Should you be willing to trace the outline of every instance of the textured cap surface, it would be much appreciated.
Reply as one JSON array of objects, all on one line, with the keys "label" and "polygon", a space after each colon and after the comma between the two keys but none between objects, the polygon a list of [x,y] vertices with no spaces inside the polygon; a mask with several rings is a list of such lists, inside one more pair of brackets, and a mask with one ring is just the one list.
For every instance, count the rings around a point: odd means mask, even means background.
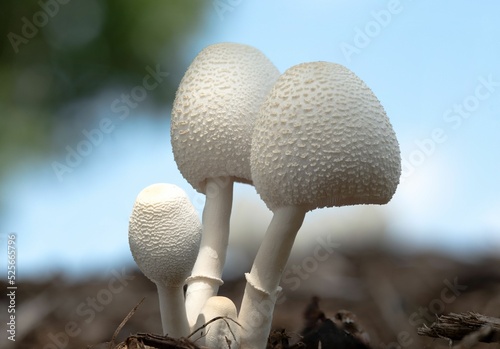
[{"label": "textured cap surface", "polygon": [[149,186],[142,190],[139,194],[134,205],[129,224],[129,245],[135,261],[143,273],[154,282],[161,282],[169,286],[182,286],[189,275],[196,260],[200,243],[202,227],[198,214],[184,191],[175,185],[162,183]]},{"label": "textured cap surface", "polygon": [[171,139],[174,157],[180,171],[189,183],[198,191],[204,192],[204,179],[222,176],[232,176],[236,181],[251,183],[250,162],[250,147],[253,124],[261,104],[266,95],[280,74],[277,68],[258,50],[250,46],[232,43],[222,43],[209,46],[200,52],[188,68],[178,88],[172,109],[171,130]]},{"label": "textured cap surface", "polygon": [[361,204],[385,204],[391,199],[399,182],[401,163],[399,147],[395,134],[383,108],[377,98],[361,79],[348,69],[338,64],[322,62],[300,64],[289,69],[279,78],[263,104],[254,128],[251,156],[252,178],[257,191],[270,209],[290,205],[302,205],[308,210],[325,207]]}]

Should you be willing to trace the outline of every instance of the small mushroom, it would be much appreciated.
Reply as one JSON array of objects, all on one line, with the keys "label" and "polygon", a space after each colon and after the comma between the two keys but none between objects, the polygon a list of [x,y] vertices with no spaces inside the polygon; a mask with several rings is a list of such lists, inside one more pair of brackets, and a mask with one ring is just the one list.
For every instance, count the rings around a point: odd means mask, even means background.
[{"label": "small mushroom", "polygon": [[213,296],[206,301],[197,319],[195,327],[197,329],[202,328],[195,335],[194,339],[199,346],[214,349],[235,349],[239,348],[239,329],[236,322],[237,316],[236,306],[229,298],[220,296]]},{"label": "small mushroom", "polygon": [[193,326],[201,308],[207,299],[217,294],[219,286],[223,283],[221,277],[227,250],[233,191],[233,182],[251,183],[250,158],[250,148],[253,125],[260,106],[266,95],[279,75],[277,68],[258,50],[250,46],[233,43],[221,43],[209,46],[200,52],[191,64],[181,81],[173,104],[171,124],[171,139],[174,158],[180,171],[186,180],[198,191],[206,195],[206,201],[202,216],[203,232],[199,254],[191,275],[187,282],[186,305],[189,324]]},{"label": "small mushroom", "polygon": [[297,233],[301,226],[306,212],[317,208],[361,204],[385,204],[391,199],[399,182],[401,163],[399,147],[395,134],[383,108],[377,98],[361,79],[348,69],[338,64],[322,62],[300,64],[289,69],[279,78],[263,104],[254,128],[251,153],[251,164],[252,178],[257,191],[274,215],[256,256],[250,273],[246,274],[247,284],[240,311],[239,320],[242,326],[241,348],[265,348],[280,280]]},{"label": "small mushroom", "polygon": [[184,303],[183,286],[192,269],[199,249],[202,229],[198,214],[184,191],[175,185],[162,183],[150,185],[140,192],[136,199],[130,219],[129,226],[129,245],[135,261],[145,276],[155,283],[158,291],[163,333],[175,338],[186,336],[190,333]]}]

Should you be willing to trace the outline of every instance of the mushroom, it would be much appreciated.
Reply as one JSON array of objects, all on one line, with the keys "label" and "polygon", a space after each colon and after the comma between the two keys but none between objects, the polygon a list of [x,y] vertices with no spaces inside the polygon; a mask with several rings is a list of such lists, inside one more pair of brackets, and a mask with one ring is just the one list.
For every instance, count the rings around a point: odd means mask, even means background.
[{"label": "mushroom", "polygon": [[262,106],[254,128],[251,153],[251,170],[254,186],[265,203],[273,212],[273,217],[253,263],[250,273],[246,273],[247,285],[240,310],[239,321],[242,325],[241,348],[265,348],[281,277],[297,233],[301,226],[306,213],[317,208],[363,204],[386,204],[392,197],[399,182],[401,163],[399,147],[395,134],[383,108],[374,94],[361,79],[348,69],[338,64],[323,62],[311,62],[297,65],[287,70],[276,82]]},{"label": "mushroom", "polygon": [[184,191],[175,185],[162,183],[151,185],[142,190],[137,197],[134,205],[129,224],[129,243],[133,258],[145,276],[155,283],[158,291],[163,333],[175,338],[186,336],[190,333],[184,305],[184,299],[183,286],[192,269],[199,249],[202,229],[198,214]]},{"label": "mushroom", "polygon": [[200,52],[191,64],[181,81],[173,104],[171,124],[171,139],[174,158],[182,175],[197,191],[206,195],[206,201],[202,215],[203,229],[200,251],[191,275],[187,281],[186,306],[189,324],[193,326],[201,308],[207,299],[217,294],[219,286],[223,283],[221,278],[227,250],[233,191],[233,182],[251,183],[250,158],[250,148],[253,125],[260,106],[266,95],[279,75],[277,68],[258,50],[250,46],[233,43],[222,43],[209,46]]},{"label": "mushroom", "polygon": [[229,298],[220,296],[213,296],[206,301],[199,315],[195,326],[199,331],[194,339],[199,346],[214,349],[235,349],[239,348],[239,333],[236,322],[237,316],[237,312],[235,304]]}]

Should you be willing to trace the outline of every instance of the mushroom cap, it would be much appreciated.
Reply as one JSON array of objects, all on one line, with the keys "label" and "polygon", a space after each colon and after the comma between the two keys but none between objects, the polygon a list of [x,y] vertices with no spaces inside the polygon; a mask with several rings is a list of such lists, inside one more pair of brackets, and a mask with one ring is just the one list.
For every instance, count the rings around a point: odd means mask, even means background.
[{"label": "mushroom cap", "polygon": [[173,105],[171,123],[171,139],[174,158],[180,171],[187,181],[198,191],[205,193],[205,179],[224,176],[228,176],[239,182],[251,183],[250,158],[250,148],[253,125],[261,104],[273,84],[279,76],[279,71],[263,53],[250,46],[233,43],[221,43],[209,46],[202,50],[190,65],[179,85]]},{"label": "mushroom cap", "polygon": [[350,70],[341,65],[327,62],[312,62],[297,65],[287,70],[276,82],[263,104],[254,128],[251,153],[252,178],[257,191],[271,210],[288,205],[301,206],[308,210],[325,207],[361,204],[385,204],[391,199],[399,182],[401,163],[399,145],[392,127],[380,102],[366,84]]},{"label": "mushroom cap", "polygon": [[202,226],[198,214],[184,191],[175,185],[162,183],[151,185],[142,190],[137,197],[134,205],[129,224],[129,243],[133,258],[145,276],[157,284],[162,283],[167,286],[178,287],[183,286],[192,269],[197,257],[201,236]]},{"label": "mushroom cap", "polygon": [[[198,317],[195,327],[197,329],[205,325],[206,325],[199,333],[199,338],[196,342],[199,346],[216,349],[221,349],[228,348],[228,340],[232,342],[230,348],[239,348],[239,330],[238,326],[235,322],[237,319],[237,310],[235,305],[229,298],[221,296],[212,296],[207,300]],[[216,317],[223,317],[232,319],[233,320],[224,319],[219,319],[207,325],[206,324]]]}]

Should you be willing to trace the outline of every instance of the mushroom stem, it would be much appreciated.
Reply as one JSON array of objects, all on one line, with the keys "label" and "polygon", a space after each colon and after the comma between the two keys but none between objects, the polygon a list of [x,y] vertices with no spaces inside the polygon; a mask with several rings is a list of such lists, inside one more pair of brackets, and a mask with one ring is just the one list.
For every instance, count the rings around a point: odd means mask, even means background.
[{"label": "mushroom stem", "polygon": [[186,313],[184,306],[184,295],[182,287],[171,287],[157,282],[157,288],[159,296],[159,302],[161,318],[163,333],[173,338],[179,338],[189,336],[190,330],[187,320]]},{"label": "mushroom stem", "polygon": [[257,253],[250,273],[246,273],[247,283],[240,310],[238,321],[242,325],[241,342],[241,349],[260,349],[265,348],[270,330],[274,308],[279,290],[279,283],[290,254],[296,235],[302,224],[307,210],[299,206],[285,206],[276,209],[265,236]]},{"label": "mushroom stem", "polygon": [[205,188],[206,200],[202,218],[203,230],[199,253],[190,277],[187,280],[186,303],[186,309],[189,326],[193,327],[202,308],[206,301],[212,296],[216,296],[219,288],[223,283],[221,278],[223,269],[225,262],[228,243],[230,218],[232,206],[233,192],[233,179],[227,176],[212,178],[207,179]]}]

